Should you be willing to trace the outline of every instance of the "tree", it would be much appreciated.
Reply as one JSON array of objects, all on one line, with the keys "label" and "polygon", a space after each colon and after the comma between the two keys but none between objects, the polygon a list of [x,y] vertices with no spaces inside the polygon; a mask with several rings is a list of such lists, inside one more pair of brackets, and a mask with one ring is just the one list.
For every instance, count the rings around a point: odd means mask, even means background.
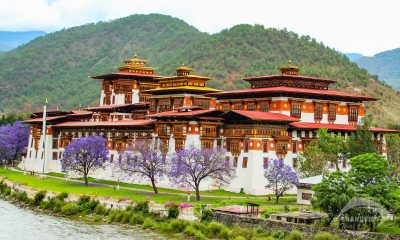
[{"label": "tree", "polygon": [[21,155],[25,153],[29,140],[29,129],[27,125],[19,121],[11,125],[0,126],[0,160],[5,160],[5,162],[13,163],[14,160],[18,159]]},{"label": "tree", "polygon": [[231,162],[225,156],[226,151],[221,148],[203,149],[199,149],[193,146],[190,146],[186,149],[177,151],[171,158],[171,169],[169,174],[171,181],[182,186],[191,187],[196,190],[196,200],[200,201],[200,195],[199,190],[201,182],[208,179],[213,179],[224,184],[228,184],[233,177],[234,177],[235,171]]},{"label": "tree", "polygon": [[372,153],[377,152],[377,150],[373,140],[373,134],[370,130],[371,123],[371,119],[365,118],[364,117],[363,124],[359,126],[357,126],[356,130],[347,140],[348,149],[350,158],[353,157],[366,153]]},{"label": "tree", "polygon": [[337,134],[332,134],[327,131],[327,129],[319,129],[317,132],[317,144],[319,148],[324,154],[324,156],[329,163],[333,163],[336,167],[337,170],[339,170],[339,163],[345,159],[347,158],[347,153],[348,151],[346,142],[344,137],[341,136]]},{"label": "tree", "polygon": [[400,178],[400,138],[399,134],[387,134],[385,135],[387,146],[387,158],[390,164],[392,165],[393,169],[393,175],[398,177],[396,178]]},{"label": "tree", "polygon": [[279,199],[285,192],[293,187],[298,183],[298,179],[297,175],[290,166],[284,164],[283,160],[275,159],[272,164],[269,165],[265,170],[265,176],[268,182],[267,187],[272,189],[276,197],[276,203],[279,204]]},{"label": "tree", "polygon": [[135,143],[134,148],[128,151],[124,152],[120,160],[115,161],[115,163],[120,170],[124,173],[130,175],[136,176],[140,178],[147,178],[151,181],[154,192],[158,193],[156,185],[156,181],[160,179],[166,175],[168,170],[168,164],[166,160],[166,153],[167,152],[160,150],[166,146],[161,146],[161,143],[158,141],[153,142],[149,141],[142,141]]},{"label": "tree", "polygon": [[320,209],[328,215],[328,225],[330,225],[333,219],[338,216],[341,211],[351,198],[355,196],[356,192],[348,177],[346,173],[342,172],[336,171],[323,179],[321,183],[317,184],[313,187],[314,192],[314,198],[312,199],[312,203],[313,207]]},{"label": "tree", "polygon": [[105,162],[108,160],[108,156],[109,152],[106,148],[106,141],[103,137],[99,136],[91,136],[87,137],[82,137],[73,141],[66,146],[61,162],[62,171],[66,173],[71,172],[69,171],[82,173],[85,181],[85,185],[88,185],[88,177],[89,171],[104,167]]},{"label": "tree", "polygon": [[316,141],[312,141],[304,150],[303,154],[301,155],[300,156],[300,165],[299,172],[301,173],[302,177],[310,177],[315,176],[327,174],[329,166],[329,162],[326,157],[324,152],[318,147],[318,143]]},{"label": "tree", "polygon": [[397,191],[398,187],[397,182],[391,174],[391,168],[389,162],[381,155],[377,153],[366,153],[361,155],[354,157],[350,159],[351,168],[349,172],[349,176],[352,182],[357,188],[360,193],[373,197],[380,201],[383,204],[388,207],[392,206],[391,200],[388,196],[394,191]]}]

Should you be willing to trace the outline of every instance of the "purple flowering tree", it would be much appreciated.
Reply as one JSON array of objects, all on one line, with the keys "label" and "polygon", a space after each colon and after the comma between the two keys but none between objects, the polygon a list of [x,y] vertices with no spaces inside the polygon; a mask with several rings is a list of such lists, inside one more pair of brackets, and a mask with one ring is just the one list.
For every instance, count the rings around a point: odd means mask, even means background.
[{"label": "purple flowering tree", "polygon": [[268,182],[267,187],[272,189],[276,197],[276,203],[279,204],[279,199],[285,192],[293,187],[297,184],[299,180],[297,175],[290,166],[284,164],[283,160],[275,159],[268,167],[264,165],[265,172],[265,176]]},{"label": "purple flowering tree", "polygon": [[66,173],[71,172],[77,172],[82,173],[85,181],[85,185],[88,185],[88,177],[89,171],[104,167],[105,164],[108,159],[109,152],[106,147],[106,141],[103,137],[99,136],[90,136],[88,137],[82,137],[73,141],[66,146],[61,162],[62,171]]},{"label": "purple flowering tree", "polygon": [[120,171],[125,174],[141,179],[147,179],[151,181],[152,186],[155,193],[158,193],[156,182],[167,174],[168,169],[168,165],[166,157],[166,151],[161,150],[166,148],[160,141],[140,141],[135,143],[133,148],[125,151],[120,159],[114,162],[115,167]]},{"label": "purple flowering tree", "polygon": [[212,179],[217,180],[219,183],[228,184],[234,176],[235,172],[230,160],[225,157],[225,151],[223,148],[203,149],[199,149],[191,146],[188,148],[183,150],[179,150],[171,157],[171,169],[169,173],[171,181],[183,187],[192,187],[196,192],[196,200],[200,200],[199,186],[203,180]]},{"label": "purple flowering tree", "polygon": [[24,154],[28,145],[29,139],[29,127],[25,124],[19,121],[11,125],[0,126],[0,160],[4,161],[4,163],[11,163],[13,164],[16,159],[20,158],[20,156]]}]

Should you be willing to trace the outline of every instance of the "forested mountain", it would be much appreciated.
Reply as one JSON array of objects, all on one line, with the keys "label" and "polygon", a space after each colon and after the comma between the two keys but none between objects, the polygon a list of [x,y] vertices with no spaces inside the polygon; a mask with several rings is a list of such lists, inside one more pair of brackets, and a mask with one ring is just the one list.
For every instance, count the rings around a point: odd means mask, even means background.
[{"label": "forested mountain", "polygon": [[344,55],[346,55],[351,61],[355,61],[354,60],[365,56],[359,53],[344,53]]},{"label": "forested mountain", "polygon": [[260,25],[239,25],[212,35],[201,32],[181,20],[164,15],[153,14],[149,15],[134,15],[109,22],[102,22],[76,27],[45,35],[3,55],[0,59],[0,93],[2,100],[0,104],[0,112],[25,111],[35,110],[43,104],[45,98],[49,99],[50,107],[60,107],[66,109],[98,103],[100,83],[87,77],[113,71],[122,64],[121,60],[131,58],[134,52],[138,52],[139,57],[149,60],[148,66],[158,67],[157,73],[167,75],[174,74],[174,69],[183,63],[196,69],[195,74],[210,76],[215,80],[209,81],[210,86],[225,89],[233,89],[247,87],[244,81],[240,80],[243,76],[253,76],[277,73],[276,67],[287,64],[288,59],[292,59],[293,63],[301,67],[302,74],[333,78],[340,82],[334,87],[347,91],[361,91],[362,93],[380,97],[384,100],[368,106],[380,125],[392,121],[397,121],[400,115],[400,97],[394,91],[378,82],[363,69],[359,68],[345,56],[307,36],[299,36],[295,33],[284,30],[267,29]]},{"label": "forested mountain", "polygon": [[381,80],[383,80],[397,89],[400,90],[400,48],[387,51],[377,54],[372,57],[364,57],[354,60],[359,66],[368,70],[372,74],[378,75]]},{"label": "forested mountain", "polygon": [[46,33],[42,31],[24,31],[20,32],[6,31],[0,31],[0,51],[7,51],[17,47],[28,42],[33,39],[37,38],[37,37],[45,35]]}]

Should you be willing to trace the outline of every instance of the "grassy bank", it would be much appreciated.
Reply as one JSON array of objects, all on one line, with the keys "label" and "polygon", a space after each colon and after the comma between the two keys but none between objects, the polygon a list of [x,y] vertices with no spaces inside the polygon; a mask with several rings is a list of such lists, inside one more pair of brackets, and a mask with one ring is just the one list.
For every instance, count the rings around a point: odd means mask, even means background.
[{"label": "grassy bank", "polygon": [[[145,201],[149,195],[151,200],[157,203],[163,203],[170,201],[181,203],[187,202],[186,192],[175,190],[171,190],[175,192],[165,192],[160,190],[159,194],[150,193],[137,190],[122,189],[116,190],[113,187],[101,185],[104,184],[114,185],[115,182],[103,180],[98,180],[91,181],[89,186],[84,186],[83,183],[62,180],[48,177],[43,179],[39,176],[24,175],[23,173],[1,168],[0,171],[0,176],[7,178],[11,181],[35,188],[47,191],[64,192],[71,194],[75,194],[95,196],[109,196],[117,199],[126,198],[131,199],[136,202],[141,201]],[[207,192],[209,194],[202,193],[202,198],[200,202],[193,201],[192,203],[198,206],[202,204],[212,204],[212,207],[238,204],[236,205],[244,205],[248,202],[252,202],[260,204],[262,210],[265,210],[270,213],[283,211],[286,205],[288,205],[290,211],[294,211],[298,210],[298,206],[295,204],[296,200],[294,196],[286,196],[280,199],[280,204],[276,205],[273,200],[267,201],[265,197],[262,197],[232,193],[220,190]],[[121,184],[121,186],[134,188],[138,189],[138,185],[145,189],[150,186],[134,184]]]}]

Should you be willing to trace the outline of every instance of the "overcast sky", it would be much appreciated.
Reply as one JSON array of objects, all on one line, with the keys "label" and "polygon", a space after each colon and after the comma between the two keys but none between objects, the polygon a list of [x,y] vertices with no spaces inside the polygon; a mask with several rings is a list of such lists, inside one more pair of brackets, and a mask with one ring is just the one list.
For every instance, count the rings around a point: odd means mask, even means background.
[{"label": "overcast sky", "polygon": [[22,31],[31,30],[56,31],[60,29],[92,22],[103,21],[114,19],[138,13],[160,13],[180,18],[204,32],[214,33],[241,23],[256,24],[262,24],[267,27],[285,28],[303,35],[309,35],[329,46],[343,52],[357,52],[366,55],[372,55],[382,51],[400,47],[400,0],[394,0],[255,0],[138,0],[0,0],[0,30]]}]

